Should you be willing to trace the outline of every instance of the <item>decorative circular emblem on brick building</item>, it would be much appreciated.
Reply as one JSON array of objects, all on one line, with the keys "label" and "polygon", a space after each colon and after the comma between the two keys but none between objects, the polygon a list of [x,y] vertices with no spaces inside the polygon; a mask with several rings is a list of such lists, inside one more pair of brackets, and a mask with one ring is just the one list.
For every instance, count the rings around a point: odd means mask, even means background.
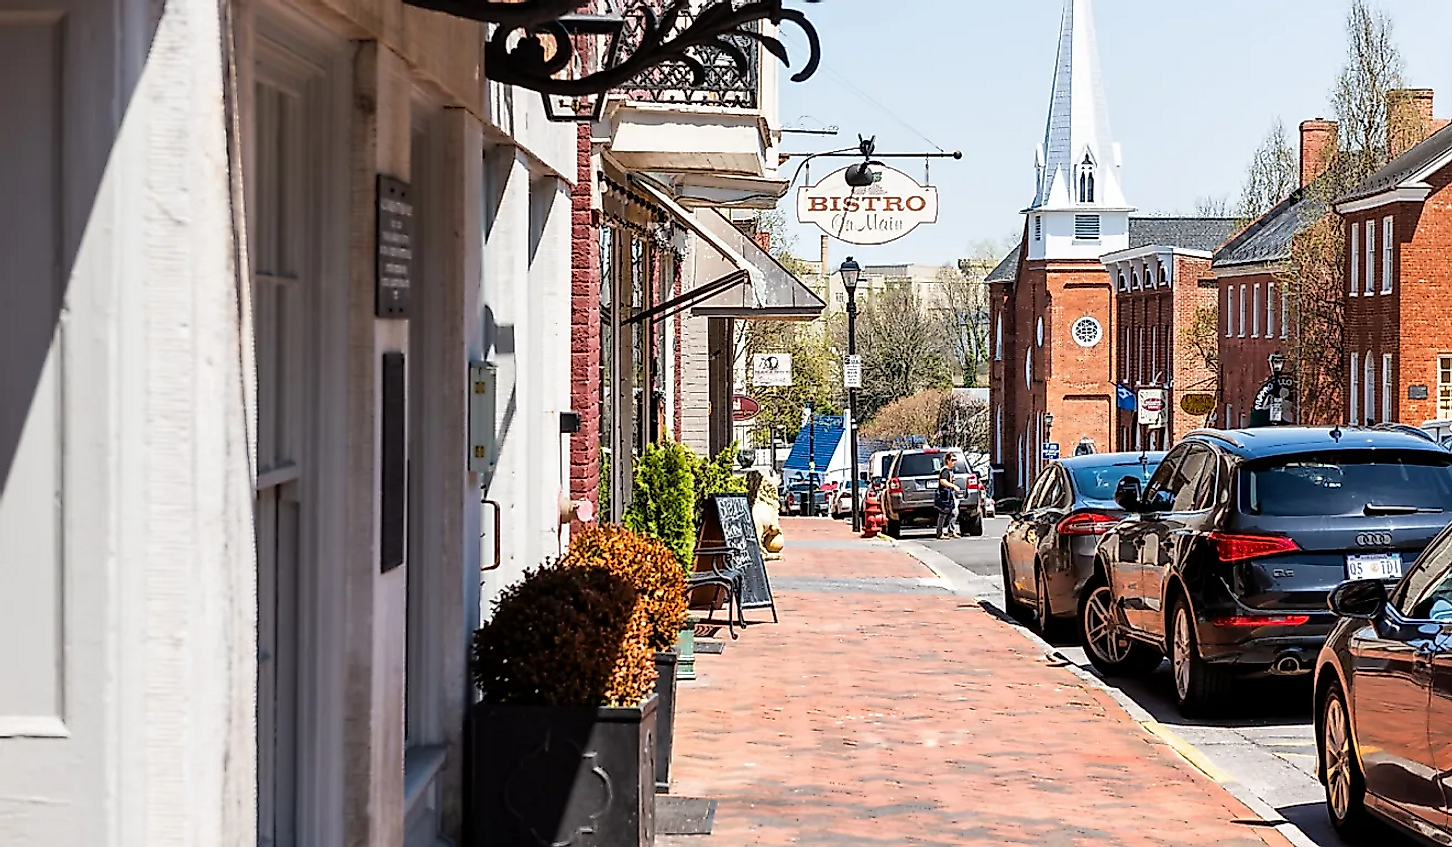
[{"label": "decorative circular emblem on brick building", "polygon": [[1075,321],[1071,327],[1071,334],[1076,343],[1083,347],[1092,347],[1098,344],[1103,338],[1103,329],[1099,321],[1093,317],[1085,316]]}]

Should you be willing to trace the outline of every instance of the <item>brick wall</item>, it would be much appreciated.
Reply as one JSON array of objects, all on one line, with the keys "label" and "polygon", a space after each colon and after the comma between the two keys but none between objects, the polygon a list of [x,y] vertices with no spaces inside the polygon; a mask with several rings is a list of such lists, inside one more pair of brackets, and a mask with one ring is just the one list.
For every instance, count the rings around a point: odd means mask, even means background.
[{"label": "brick wall", "polygon": [[[1287,356],[1287,368],[1294,368],[1288,329],[1280,306],[1282,285],[1271,268],[1261,272],[1235,276],[1221,276],[1215,290],[1219,315],[1219,381],[1221,396],[1216,425],[1236,428],[1248,425],[1255,397],[1270,374],[1268,356],[1279,351]],[[1276,303],[1274,334],[1267,338],[1265,310],[1268,291]],[[1251,316],[1256,300],[1254,292],[1259,289],[1259,327]],[[1235,294],[1234,308],[1227,313],[1227,295],[1233,286]],[[1247,302],[1244,311],[1246,327],[1241,331],[1241,300],[1243,291]],[[1225,412],[1228,407],[1233,417],[1227,422]],[[1227,338],[1228,328],[1233,333]]]},{"label": "brick wall", "polygon": [[[1004,359],[991,367],[995,397],[1002,405],[1004,418],[1002,439],[1004,474],[1000,481],[1000,495],[1019,492],[1019,443],[1023,438],[1026,476],[1030,483],[1044,463],[1040,459],[1040,439],[1057,441],[1066,454],[1082,437],[1092,438],[1100,451],[1111,445],[1111,412],[1114,407],[1114,388],[1110,370],[1114,351],[1112,292],[1108,274],[1098,262],[1022,262],[1015,287],[994,286],[993,319],[1004,317]],[[1098,319],[1104,336],[1094,347],[1083,348],[1070,337],[1070,326],[1085,315]],[[1046,413],[1054,415],[1053,429],[1045,434],[1038,428],[1039,415]],[[1043,318],[1043,344],[1038,344],[1038,319]],[[1031,381],[1025,383],[1025,366],[1032,359]]]},{"label": "brick wall", "polygon": [[[1377,371],[1375,414],[1381,420],[1382,355],[1392,354],[1392,420],[1418,425],[1426,420],[1438,418],[1438,356],[1452,355],[1452,332],[1447,329],[1446,304],[1452,301],[1452,269],[1445,258],[1452,247],[1452,168],[1445,169],[1428,180],[1433,190],[1424,203],[1399,203],[1346,216],[1346,226],[1360,228],[1361,264],[1357,296],[1347,298],[1347,352],[1372,353]],[[1374,295],[1364,295],[1365,256],[1364,251],[1365,224],[1374,220],[1378,237]],[[1381,240],[1385,231],[1381,221],[1389,215],[1393,218],[1393,265],[1392,292],[1382,294]],[[1427,400],[1413,400],[1408,397],[1410,386],[1427,386]],[[1345,382],[1350,382],[1348,355]]]},{"label": "brick wall", "polygon": [[573,410],[581,415],[581,431],[570,439],[570,495],[572,499],[587,499],[598,505],[600,446],[600,408],[599,385],[600,350],[600,270],[598,262],[598,228],[593,207],[594,168],[589,125],[580,125],[578,134],[577,159],[578,180],[572,190],[571,266],[572,270],[571,313],[571,402]]},{"label": "brick wall", "polygon": [[1218,374],[1206,365],[1203,357],[1187,339],[1197,310],[1208,309],[1218,313],[1216,297],[1218,289],[1209,277],[1209,260],[1179,255],[1175,259],[1175,278],[1170,327],[1174,389],[1171,399],[1173,433],[1176,441],[1205,423],[1204,417],[1187,414],[1180,409],[1180,401],[1186,394],[1197,393],[1215,394],[1218,388]]}]

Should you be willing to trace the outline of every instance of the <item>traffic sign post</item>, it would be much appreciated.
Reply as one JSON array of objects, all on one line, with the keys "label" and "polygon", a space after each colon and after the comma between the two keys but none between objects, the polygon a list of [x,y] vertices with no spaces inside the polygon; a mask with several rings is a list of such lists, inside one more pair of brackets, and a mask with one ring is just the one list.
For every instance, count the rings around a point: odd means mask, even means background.
[{"label": "traffic sign post", "polygon": [[1042,446],[1042,451],[1041,456],[1044,461],[1056,461],[1060,459],[1060,444],[1056,442],[1045,442]]},{"label": "traffic sign post", "polygon": [[862,385],[862,364],[860,355],[849,355],[844,362],[844,387],[850,389],[860,389]]}]

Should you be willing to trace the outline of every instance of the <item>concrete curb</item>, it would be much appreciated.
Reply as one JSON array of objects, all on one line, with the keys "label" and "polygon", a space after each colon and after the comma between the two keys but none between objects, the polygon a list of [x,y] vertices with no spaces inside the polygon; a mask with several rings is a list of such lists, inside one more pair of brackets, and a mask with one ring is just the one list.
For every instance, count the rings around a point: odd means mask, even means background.
[{"label": "concrete curb", "polygon": [[[1046,658],[1070,672],[1087,685],[1109,697],[1145,731],[1248,808],[1254,814],[1297,847],[1317,847],[1316,843],[1294,824],[1288,821],[1266,802],[1213,763],[1199,750],[1152,716],[1149,712],[1117,688],[1107,684],[1101,677],[1079,666],[1029,629],[1003,617],[1000,611],[999,618],[1043,652]],[[945,556],[919,543],[910,541],[892,541],[893,545],[920,562],[941,580],[954,585],[951,573],[967,569]],[[987,609],[997,612],[995,604],[982,596],[973,596],[974,600]]]}]

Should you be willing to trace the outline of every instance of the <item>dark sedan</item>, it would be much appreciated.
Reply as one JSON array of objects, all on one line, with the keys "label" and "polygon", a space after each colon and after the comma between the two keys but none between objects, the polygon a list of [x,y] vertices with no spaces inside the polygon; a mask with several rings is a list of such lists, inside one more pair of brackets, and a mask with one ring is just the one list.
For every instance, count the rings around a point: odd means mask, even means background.
[{"label": "dark sedan", "polygon": [[1373,814],[1433,843],[1452,843],[1449,814],[1452,810],[1452,530],[1444,529],[1390,593],[1384,580],[1347,581],[1332,592],[1329,606],[1341,617],[1319,655],[1315,682],[1318,774],[1325,787],[1329,815],[1336,830],[1352,836]]},{"label": "dark sedan", "polygon": [[1040,630],[1050,635],[1075,619],[1082,589],[1094,573],[1095,551],[1101,536],[1126,514],[1112,499],[1118,483],[1127,476],[1147,482],[1164,456],[1163,452],[1094,454],[1064,459],[1047,466],[1033,486],[1021,512],[1013,516],[1000,547],[1007,612],[1021,621],[1037,620]]},{"label": "dark sedan", "polygon": [[1081,630],[1090,659],[1105,675],[1149,673],[1167,653],[1172,663],[1177,703],[1185,714],[1212,712],[1226,701],[1238,676],[1308,675],[1336,621],[1326,607],[1328,594],[1346,579],[1398,580],[1452,516],[1452,456],[1430,441],[1406,434],[1365,429],[1268,427],[1248,431],[1194,431],[1169,452],[1143,491],[1136,480],[1127,480],[1115,498],[1130,514],[1101,541],[1095,576],[1081,605]]}]

